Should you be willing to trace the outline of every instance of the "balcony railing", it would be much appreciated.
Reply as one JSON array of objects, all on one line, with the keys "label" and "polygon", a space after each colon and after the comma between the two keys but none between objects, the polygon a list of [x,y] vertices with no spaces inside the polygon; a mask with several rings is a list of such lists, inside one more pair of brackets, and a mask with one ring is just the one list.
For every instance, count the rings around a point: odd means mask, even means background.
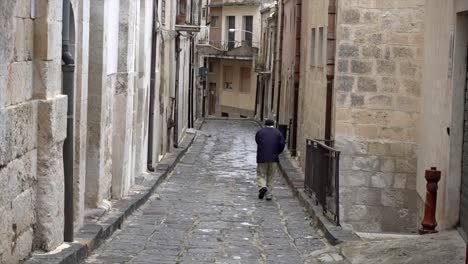
[{"label": "balcony railing", "polygon": [[217,49],[225,51],[229,51],[238,48],[242,47],[246,47],[250,48],[258,46],[257,43],[250,41],[220,41],[210,40],[204,39],[206,40],[200,40],[200,44],[205,45],[209,45]]},{"label": "balcony railing", "polygon": [[315,201],[317,205],[321,205],[324,215],[332,218],[337,225],[340,225],[339,208],[339,164],[340,152],[316,140],[307,140],[305,172],[305,177],[304,186],[306,191]]}]

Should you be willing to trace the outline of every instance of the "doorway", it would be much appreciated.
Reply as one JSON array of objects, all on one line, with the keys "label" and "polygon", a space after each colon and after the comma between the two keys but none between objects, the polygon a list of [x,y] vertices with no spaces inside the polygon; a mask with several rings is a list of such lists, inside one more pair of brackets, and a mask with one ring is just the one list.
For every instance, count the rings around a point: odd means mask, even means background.
[{"label": "doorway", "polygon": [[215,115],[216,111],[216,83],[210,83],[209,86],[209,115]]}]

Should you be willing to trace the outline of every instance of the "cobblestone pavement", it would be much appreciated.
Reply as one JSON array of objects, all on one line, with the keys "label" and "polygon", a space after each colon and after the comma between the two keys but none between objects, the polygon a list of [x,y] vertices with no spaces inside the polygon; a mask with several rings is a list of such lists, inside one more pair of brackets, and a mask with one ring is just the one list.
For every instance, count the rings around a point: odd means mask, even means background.
[{"label": "cobblestone pavement", "polygon": [[334,248],[329,246],[316,229],[310,226],[310,221],[302,208],[282,178],[276,177],[273,201],[259,200],[255,182],[256,171],[254,134],[258,128],[254,123],[246,121],[208,121],[202,130],[211,137],[199,133],[194,143],[172,174],[145,205],[126,221],[123,227],[87,259],[86,263],[257,263],[344,263]]}]

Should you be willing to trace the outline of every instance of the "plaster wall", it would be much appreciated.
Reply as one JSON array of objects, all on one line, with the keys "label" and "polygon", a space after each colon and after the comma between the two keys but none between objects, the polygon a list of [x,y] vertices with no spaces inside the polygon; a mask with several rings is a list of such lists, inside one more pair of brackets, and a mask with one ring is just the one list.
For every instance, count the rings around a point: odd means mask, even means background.
[{"label": "plaster wall", "polygon": [[[462,155],[464,131],[464,112],[466,108],[464,99],[466,91],[466,59],[468,48],[468,23],[467,16],[457,15],[456,11],[463,11],[462,1],[448,1],[444,3],[431,0],[426,3],[426,20],[424,60],[421,110],[421,115],[418,128],[419,133],[418,144],[417,191],[421,202],[420,211],[422,212],[423,201],[425,201],[426,183],[424,172],[431,167],[436,167],[443,173],[439,186],[437,205],[437,220],[441,229],[454,228],[459,220],[460,191],[462,168]],[[464,11],[468,10],[466,5]]]},{"label": "plaster wall", "polygon": [[[318,47],[319,38],[312,38],[312,29],[318,30],[322,26],[327,33],[328,21],[328,0],[313,0],[302,2],[303,14],[309,14],[302,17],[301,28],[301,68],[299,93],[298,136],[297,154],[302,168],[305,168],[306,144],[307,139],[325,139],[325,119],[327,88],[326,65],[317,65],[312,60],[312,52],[315,53],[321,52],[325,58],[328,50],[326,50],[327,44],[323,45],[323,50],[319,52]],[[326,33],[322,42],[326,44]],[[315,43],[312,43],[312,39],[314,39]]]}]

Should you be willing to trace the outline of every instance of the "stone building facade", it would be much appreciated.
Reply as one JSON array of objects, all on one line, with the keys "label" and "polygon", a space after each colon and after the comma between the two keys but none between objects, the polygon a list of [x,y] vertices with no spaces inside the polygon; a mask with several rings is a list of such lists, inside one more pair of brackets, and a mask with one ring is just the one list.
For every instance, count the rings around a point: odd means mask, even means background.
[{"label": "stone building facade", "polygon": [[[126,196],[138,176],[151,172],[165,154],[172,151],[196,118],[193,88],[195,83],[193,64],[195,53],[193,40],[200,14],[199,1],[131,0],[70,0],[69,49],[74,62],[62,60],[62,40],[65,18],[63,0],[15,0],[0,2],[0,22],[1,26],[0,51],[0,263],[17,263],[25,259],[35,250],[51,251],[64,242],[64,230],[77,229],[90,214],[106,212],[112,205],[112,201]],[[61,69],[63,64],[73,67],[72,80],[74,95],[71,127],[67,127],[67,99],[64,88],[69,83]],[[72,157],[65,155],[64,143],[71,128],[72,132]],[[71,226],[65,223],[65,208],[75,208]],[[73,177],[71,189],[66,189],[65,177]],[[74,192],[71,202],[65,202],[64,197],[70,190]],[[71,171],[65,169],[69,161],[72,165]]]},{"label": "stone building facade", "polygon": [[[464,102],[466,85],[466,53],[468,49],[466,39],[466,17],[467,1],[455,0],[444,3],[423,0],[413,1],[368,0],[364,1],[328,1],[312,0],[301,3],[303,16],[294,26],[300,28],[300,75],[299,84],[297,149],[290,145],[302,168],[305,167],[306,139],[332,140],[335,148],[342,152],[340,163],[340,207],[342,226],[353,230],[376,232],[413,232],[417,230],[421,221],[425,198],[425,170],[435,166],[440,169],[442,173],[437,204],[437,220],[441,229],[447,229],[459,226],[466,229],[468,210],[463,198],[468,191],[463,189],[465,160],[464,136],[465,132]],[[276,47],[274,100],[276,104],[273,113],[264,110],[264,118],[274,116],[276,110],[279,115],[279,124],[288,124],[286,119],[295,105],[285,106],[285,101],[291,101],[292,95],[281,94],[291,85],[282,83],[291,80],[284,73],[292,64],[291,37],[283,33],[290,20],[287,9],[288,1],[278,1]],[[264,49],[268,42],[262,42],[260,48]],[[295,137],[294,131],[290,130],[290,137]]]},{"label": "stone building facade", "polygon": [[264,119],[266,118],[274,120],[276,116],[274,110],[275,105],[274,98],[275,91],[274,89],[275,77],[274,73],[275,67],[275,56],[276,52],[275,50],[277,42],[275,37],[277,29],[277,12],[275,3],[265,6],[261,11],[261,44],[259,48],[259,52],[256,69],[258,77],[258,97],[256,107],[256,114],[259,119]]},{"label": "stone building facade", "polygon": [[202,23],[207,25],[205,39],[200,39],[198,45],[199,55],[200,67],[207,70],[202,80],[204,91],[204,111],[206,115],[222,117],[251,118],[256,115],[256,105],[259,101],[259,94],[257,87],[256,61],[260,39],[260,33],[261,19],[260,10],[271,1],[242,1],[213,0],[203,3],[206,11],[206,17]]}]

